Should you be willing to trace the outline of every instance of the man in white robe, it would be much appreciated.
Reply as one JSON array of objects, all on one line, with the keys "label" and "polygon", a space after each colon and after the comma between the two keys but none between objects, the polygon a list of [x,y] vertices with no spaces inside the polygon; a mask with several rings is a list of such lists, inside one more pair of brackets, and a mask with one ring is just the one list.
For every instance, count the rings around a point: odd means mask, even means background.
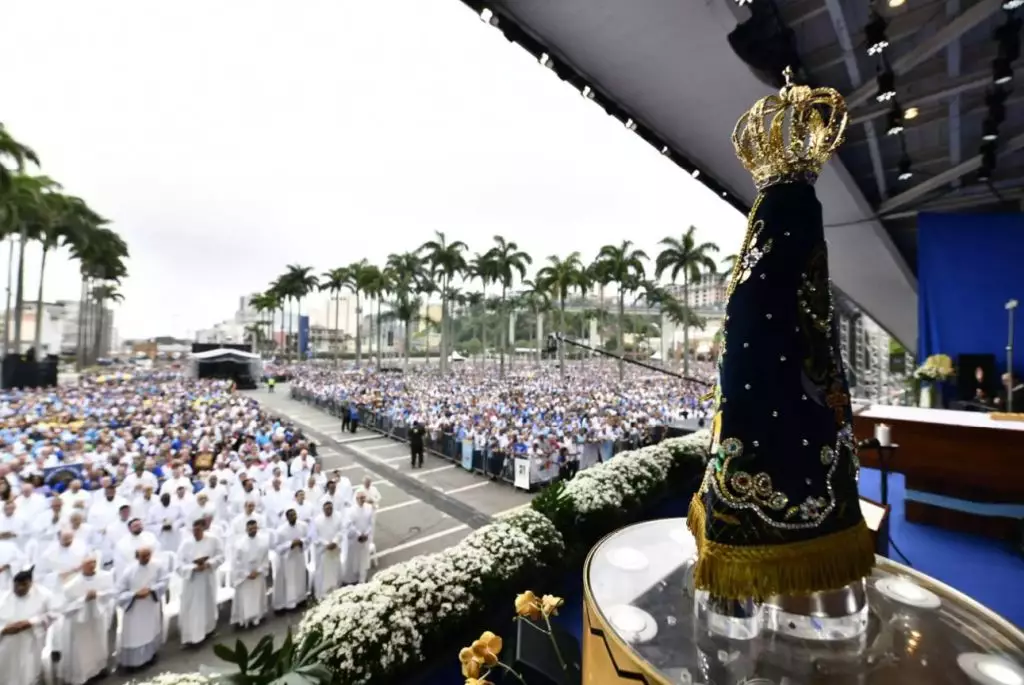
[{"label": "man in white robe", "polygon": [[135,561],[138,550],[144,547],[151,549],[155,553],[162,551],[159,541],[153,533],[145,530],[141,519],[133,518],[128,522],[128,534],[121,537],[117,542],[113,551],[114,557],[115,575],[119,575]]},{"label": "man in white robe", "polygon": [[0,597],[10,591],[13,577],[16,572],[21,568],[27,565],[27,557],[15,543],[6,541],[0,541]]},{"label": "man in white robe", "polygon": [[0,597],[0,681],[5,685],[37,685],[43,681],[44,667],[42,656],[48,628],[59,616],[59,606],[57,598],[45,588],[33,586],[31,569],[20,570],[14,577],[11,591]]},{"label": "man in white robe", "polygon": [[231,623],[237,627],[258,626],[268,611],[267,591],[270,568],[270,552],[269,535],[259,530],[258,518],[254,517],[246,521],[245,534],[233,544],[232,575],[231,581],[235,591],[232,602]]},{"label": "man in white robe", "polygon": [[371,554],[371,542],[374,526],[375,511],[373,506],[367,503],[365,493],[356,493],[356,504],[350,509],[346,522],[346,544],[344,556],[344,568],[342,576],[343,583],[361,583],[366,582],[370,566]]},{"label": "man in white robe", "polygon": [[279,612],[294,609],[305,600],[309,590],[308,568],[306,562],[306,547],[308,540],[308,527],[297,519],[297,514],[294,508],[289,508],[285,513],[286,520],[275,531],[275,549],[277,561],[273,586],[273,609]]},{"label": "man in white robe", "polygon": [[293,503],[294,497],[292,491],[284,487],[282,480],[278,477],[271,481],[270,487],[265,492],[262,500],[263,510],[266,515],[268,520],[275,526],[280,525],[284,511]]},{"label": "man in white robe", "polygon": [[[247,527],[250,520],[255,520],[261,530],[269,526],[263,513],[257,512],[255,501],[247,501],[244,505],[244,511],[233,519],[230,528],[232,535],[240,537],[246,534]],[[269,524],[272,530],[277,524]]]},{"label": "man in white robe", "polygon": [[373,484],[373,480],[371,476],[366,476],[361,485],[355,488],[353,495],[353,501],[355,501],[355,497],[362,493],[364,496],[366,503],[370,505],[375,509],[379,508],[381,500],[381,495],[379,491]]},{"label": "man in white robe", "polygon": [[14,544],[23,552],[27,552],[27,547],[31,537],[28,524],[17,509],[17,504],[13,499],[4,503],[3,512],[0,516],[0,543],[8,542]]},{"label": "man in white robe", "polygon": [[64,620],[56,644],[62,655],[57,668],[59,680],[67,685],[83,685],[107,671],[113,650],[113,640],[116,635],[114,619],[117,594],[112,572],[100,570],[97,563],[97,555],[86,556],[80,571],[64,588],[65,603],[62,609]]},{"label": "man in white robe", "polygon": [[320,600],[341,585],[342,561],[341,555],[345,536],[344,514],[335,514],[331,500],[325,498],[322,506],[323,512],[314,519],[312,536],[315,564],[313,587],[315,599]]},{"label": "man in white robe", "polygon": [[169,550],[178,550],[181,540],[181,531],[184,520],[184,515],[179,505],[173,502],[170,494],[160,495],[160,501],[150,509],[147,522],[147,526],[156,537],[160,544],[162,549]]},{"label": "man in white robe", "polygon": [[120,507],[118,516],[111,522],[107,524],[103,531],[103,541],[102,545],[104,568],[113,568],[117,563],[117,548],[121,540],[129,535],[129,524],[131,520],[129,505],[125,504]]},{"label": "man in white robe", "polygon": [[119,578],[117,584],[119,605],[123,610],[122,640],[118,658],[120,665],[133,670],[147,665],[155,658],[163,640],[163,613],[161,599],[167,587],[169,575],[163,564],[153,557],[153,550],[144,547],[137,552],[137,559]]},{"label": "man in white robe", "polygon": [[334,511],[340,516],[344,514],[347,508],[353,505],[354,501],[353,489],[351,483],[347,477],[342,476],[339,472],[335,471],[332,479],[327,482],[325,497],[330,498],[334,507]]},{"label": "man in white robe", "polygon": [[65,584],[80,571],[83,560],[89,555],[89,549],[83,542],[76,540],[74,534],[70,530],[65,530],[60,533],[59,539],[50,543],[38,556],[34,574],[39,578],[39,584],[56,593],[62,593]]},{"label": "man in white robe", "polygon": [[183,580],[183,584],[179,615],[179,631],[183,645],[198,645],[207,639],[215,630],[218,616],[217,593],[217,568],[224,562],[224,553],[221,541],[216,536],[206,534],[208,519],[202,516],[194,521],[191,537],[183,541],[178,551],[178,562],[177,571]]}]

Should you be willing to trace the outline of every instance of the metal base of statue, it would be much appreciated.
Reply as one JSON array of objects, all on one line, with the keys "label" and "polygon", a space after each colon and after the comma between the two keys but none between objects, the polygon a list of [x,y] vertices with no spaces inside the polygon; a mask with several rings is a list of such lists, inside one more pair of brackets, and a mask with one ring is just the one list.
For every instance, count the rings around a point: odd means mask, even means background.
[{"label": "metal base of statue", "polygon": [[872,577],[839,591],[800,598],[773,598],[760,605],[748,602],[722,602],[693,589],[692,566],[697,549],[683,519],[668,519],[632,525],[608,536],[593,549],[584,569],[584,630],[583,661],[585,682],[614,683],[749,685],[905,685],[932,684],[1024,685],[1024,632],[956,590],[881,556]]}]

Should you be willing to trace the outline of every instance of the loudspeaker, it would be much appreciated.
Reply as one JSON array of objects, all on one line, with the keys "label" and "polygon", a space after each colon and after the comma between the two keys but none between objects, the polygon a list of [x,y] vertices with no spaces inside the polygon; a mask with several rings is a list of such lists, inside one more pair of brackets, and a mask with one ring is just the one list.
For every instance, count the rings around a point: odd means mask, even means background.
[{"label": "loudspeaker", "polygon": [[531,685],[580,685],[582,680],[581,673],[581,649],[578,641],[570,634],[553,625],[553,635],[562,656],[565,660],[568,668],[563,671],[551,639],[546,633],[546,627],[542,628],[541,624],[524,619],[516,622],[517,628],[513,668],[518,673]]},{"label": "loudspeaker", "polygon": [[1000,386],[999,375],[996,366],[996,359],[994,354],[960,354],[957,359],[957,371],[958,399],[965,401],[977,401],[979,389],[984,395],[984,399],[990,401],[998,396]]}]

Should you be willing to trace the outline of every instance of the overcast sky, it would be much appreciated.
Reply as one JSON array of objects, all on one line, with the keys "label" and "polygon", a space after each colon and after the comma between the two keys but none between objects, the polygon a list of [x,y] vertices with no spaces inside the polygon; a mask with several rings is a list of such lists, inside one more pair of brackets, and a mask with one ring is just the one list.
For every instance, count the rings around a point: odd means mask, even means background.
[{"label": "overcast sky", "polygon": [[[240,295],[262,289],[290,262],[313,266],[318,272],[364,258],[381,264],[389,253],[415,248],[440,230],[482,252],[499,233],[542,261],[545,256],[579,250],[589,259],[601,245],[628,237],[653,254],[661,237],[680,234],[692,223],[726,255],[739,249],[745,218],[489,26],[457,0],[390,0],[386,2],[243,0],[144,2],[129,0],[1,0],[0,61],[3,65],[0,118],[14,135],[37,150],[46,172],[110,219],[131,247],[131,260],[116,323],[122,337],[187,334],[232,316]],[[45,299],[78,298],[77,267],[62,253],[49,261]],[[27,285],[33,300],[38,281],[38,254],[29,257]]]}]

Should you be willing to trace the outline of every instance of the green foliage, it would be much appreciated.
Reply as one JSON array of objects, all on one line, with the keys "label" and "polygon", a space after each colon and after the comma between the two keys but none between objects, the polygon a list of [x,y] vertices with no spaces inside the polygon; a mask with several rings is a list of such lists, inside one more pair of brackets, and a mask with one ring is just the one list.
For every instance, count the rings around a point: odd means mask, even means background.
[{"label": "green foliage", "polygon": [[320,657],[332,644],[323,640],[322,631],[312,630],[299,640],[294,640],[290,629],[280,647],[275,649],[272,635],[264,636],[250,652],[242,641],[238,640],[233,648],[223,644],[214,645],[213,651],[218,658],[236,667],[237,671],[220,677],[219,681],[227,685],[327,685],[332,682],[333,675],[329,668],[322,663]]}]

